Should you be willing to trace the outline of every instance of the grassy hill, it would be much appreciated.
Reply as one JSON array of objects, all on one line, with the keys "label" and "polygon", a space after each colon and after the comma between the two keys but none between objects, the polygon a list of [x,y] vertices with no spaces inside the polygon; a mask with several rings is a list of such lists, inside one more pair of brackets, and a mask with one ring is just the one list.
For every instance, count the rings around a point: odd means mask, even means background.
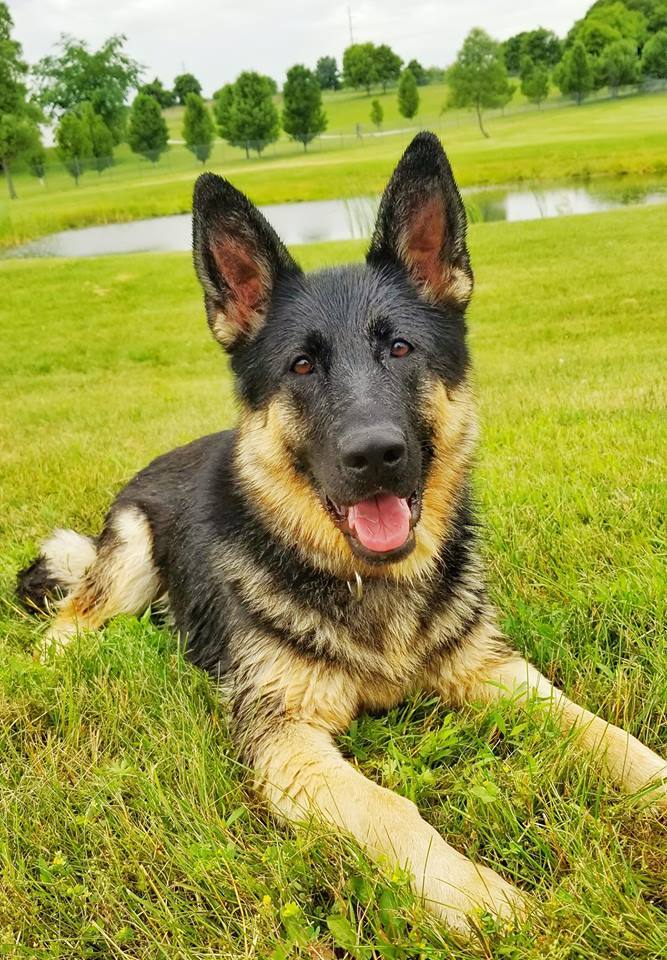
[{"label": "grassy hill", "polygon": [[[323,96],[323,105],[328,121],[326,135],[354,133],[357,124],[362,125],[364,131],[370,132],[375,129],[370,120],[371,103],[375,99],[380,100],[384,113],[383,130],[413,126],[423,127],[436,126],[444,119],[449,121],[467,117],[467,111],[455,110],[447,106],[449,90],[445,82],[419,87],[420,104],[417,116],[410,121],[399,115],[397,101],[397,89],[394,85],[384,93],[380,89],[372,91],[370,97],[365,91],[344,89],[337,91],[324,91]],[[163,111],[172,139],[181,139],[184,107],[174,106]],[[527,106],[526,98],[521,94],[517,84],[513,97],[507,107],[508,111]],[[278,110],[282,109],[282,95],[278,94],[273,98]],[[560,95],[555,87],[551,90],[551,99],[558,99]]]},{"label": "grassy hill", "polygon": [[[520,180],[624,174],[667,173],[667,94],[654,94],[539,111],[535,110],[491,118],[487,124],[492,137],[485,141],[470,114],[454,117],[444,115],[436,126],[450,157],[457,177],[462,185],[505,183]],[[101,174],[87,171],[78,187],[61,167],[48,171],[44,188],[33,176],[15,174],[19,200],[0,197],[0,248],[62,228],[189,211],[193,180],[204,169],[183,146],[174,144],[157,165],[138,158],[124,145],[117,150],[115,164]],[[248,161],[242,151],[218,142],[205,168],[227,175],[257,203],[270,203],[378,194],[412,133],[408,132],[385,137],[339,138],[317,141],[307,155],[291,140],[272,145],[259,157],[253,153]]]}]

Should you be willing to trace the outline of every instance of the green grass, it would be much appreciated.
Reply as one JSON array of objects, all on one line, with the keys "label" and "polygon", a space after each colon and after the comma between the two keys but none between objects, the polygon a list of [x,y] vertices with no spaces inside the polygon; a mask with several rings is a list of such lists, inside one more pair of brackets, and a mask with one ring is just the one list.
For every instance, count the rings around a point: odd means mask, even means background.
[{"label": "green grass", "polygon": [[[39,628],[12,605],[14,573],[56,523],[95,532],[116,489],[155,454],[235,419],[227,365],[209,339],[190,263],[184,255],[141,255],[88,261],[1,262],[0,451],[3,467],[0,544],[0,837],[0,953],[15,958],[333,958],[333,935],[341,948],[334,956],[361,958],[511,958],[515,960],[658,960],[667,941],[667,837],[662,826],[597,777],[547,718],[526,724],[509,704],[449,712],[433,700],[416,698],[385,716],[360,718],[340,745],[365,774],[417,800],[423,813],[457,846],[535,894],[535,911],[523,930],[503,937],[488,924],[468,946],[447,933],[416,908],[399,876],[384,879],[350,843],[316,828],[284,831],[252,799],[229,741],[225,713],[207,679],[182,661],[172,637],[149,621],[120,618],[58,659],[39,664],[30,656]],[[667,209],[659,207],[557,221],[473,226],[470,237],[478,283],[470,319],[483,426],[478,483],[492,593],[515,644],[574,697],[663,751],[667,738],[667,613],[664,587],[665,345],[664,243]],[[356,243],[297,250],[307,267],[359,256]]]},{"label": "green grass", "polygon": [[[490,140],[483,140],[471,116],[444,117],[438,128],[461,185],[506,183],[524,179],[547,179],[607,175],[664,173],[667,169],[667,94],[654,95],[523,113],[489,120]],[[124,146],[117,151],[117,164],[101,174],[86,172],[78,189],[64,171],[57,172],[43,189],[33,177],[17,175],[18,200],[0,199],[0,250],[58,229],[189,211],[193,181],[202,168],[183,146],[174,146],[157,165],[135,159]],[[380,192],[411,134],[406,133],[376,139],[323,141],[306,156],[296,145],[282,141],[267,150],[261,159],[244,159],[242,152],[217,143],[207,167],[228,176],[257,203],[297,201],[343,197]]]}]

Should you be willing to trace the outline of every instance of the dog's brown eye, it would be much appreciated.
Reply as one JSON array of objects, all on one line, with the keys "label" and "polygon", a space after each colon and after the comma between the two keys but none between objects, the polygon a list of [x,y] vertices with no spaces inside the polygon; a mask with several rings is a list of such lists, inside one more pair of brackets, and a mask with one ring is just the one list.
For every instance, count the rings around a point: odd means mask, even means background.
[{"label": "dog's brown eye", "polygon": [[314,368],[314,363],[306,356],[301,356],[295,359],[291,367],[291,370],[296,373],[302,375],[310,374]]},{"label": "dog's brown eye", "polygon": [[406,340],[398,339],[392,343],[390,351],[391,356],[397,358],[403,358],[412,352],[412,347]]}]

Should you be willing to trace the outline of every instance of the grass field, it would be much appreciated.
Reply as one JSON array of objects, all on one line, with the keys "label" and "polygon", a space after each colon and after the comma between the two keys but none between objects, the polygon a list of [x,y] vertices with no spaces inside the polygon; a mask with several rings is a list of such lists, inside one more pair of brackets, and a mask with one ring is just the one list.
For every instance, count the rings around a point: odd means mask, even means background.
[{"label": "grass field", "polygon": [[[464,185],[604,175],[664,173],[667,169],[667,93],[499,117],[488,122],[492,137],[484,141],[470,115],[445,118],[437,128],[449,153],[459,182]],[[86,172],[78,189],[63,170],[48,178],[44,189],[34,177],[16,176],[19,199],[12,201],[0,196],[0,249],[64,228],[189,211],[193,181],[202,168],[183,146],[174,146],[157,165],[135,159],[126,147],[118,148],[116,165],[101,174]],[[265,203],[346,197],[379,192],[411,134],[405,133],[381,138],[323,141],[307,156],[284,141],[267,150],[261,159],[245,159],[241,152],[219,143],[206,166],[229,177],[256,202]]]},{"label": "grass field", "polygon": [[[184,255],[143,255],[90,260],[1,262],[0,453],[3,463],[0,550],[0,773],[0,954],[14,958],[321,958],[511,958],[515,960],[659,960],[667,940],[667,836],[664,827],[597,777],[547,718],[526,725],[510,704],[448,712],[432,700],[417,698],[386,716],[360,718],[340,746],[367,775],[417,801],[426,817],[463,851],[502,872],[534,895],[534,912],[524,930],[503,936],[485,922],[469,945],[436,926],[412,901],[400,876],[382,877],[351,843],[315,828],[284,832],[251,800],[229,742],[225,715],[208,680],[184,663],[171,636],[147,620],[118,619],[99,635],[84,639],[63,658],[40,664],[30,657],[39,629],[12,605],[14,573],[56,523],[95,532],[118,485],[161,450],[234,421],[232,390],[224,361],[208,335],[190,263]],[[665,370],[664,289],[667,208],[654,207],[557,221],[473,226],[470,241],[479,280],[470,319],[483,426],[478,486],[492,593],[513,642],[574,697],[663,751],[667,740],[667,614],[664,584]],[[307,266],[359,256],[357,244],[297,250]]]}]

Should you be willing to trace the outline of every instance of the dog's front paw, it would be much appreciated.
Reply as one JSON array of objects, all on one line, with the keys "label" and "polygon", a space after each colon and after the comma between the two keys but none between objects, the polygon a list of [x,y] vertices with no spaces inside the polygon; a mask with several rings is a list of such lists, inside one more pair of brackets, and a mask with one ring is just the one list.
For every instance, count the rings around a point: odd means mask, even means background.
[{"label": "dog's front paw", "polygon": [[487,912],[497,919],[506,922],[519,922],[525,919],[528,913],[529,900],[526,894],[491,869],[480,865],[475,865],[475,870],[478,875],[478,881],[475,889],[468,893],[473,908],[472,913]]},{"label": "dog's front paw", "polygon": [[476,918],[483,912],[506,924],[521,922],[528,914],[529,898],[521,891],[491,869],[474,863],[462,857],[451,871],[447,880],[442,879],[428,885],[433,895],[425,898],[428,909],[454,929],[469,935],[476,924]]}]

